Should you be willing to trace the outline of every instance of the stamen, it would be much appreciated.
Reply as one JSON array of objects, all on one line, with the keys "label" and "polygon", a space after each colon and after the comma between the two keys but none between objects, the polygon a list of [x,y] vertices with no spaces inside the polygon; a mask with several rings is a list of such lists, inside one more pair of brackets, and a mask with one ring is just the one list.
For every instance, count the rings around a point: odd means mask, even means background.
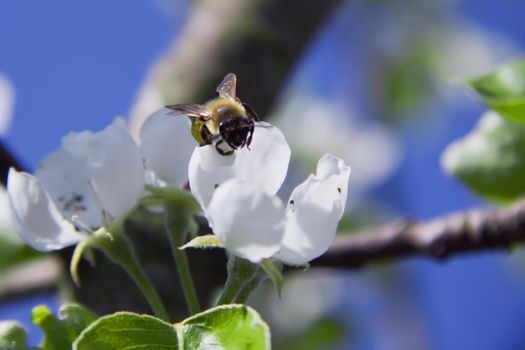
[{"label": "stamen", "polygon": [[94,230],[88,225],[86,223],[82,222],[80,218],[77,214],[73,214],[71,217],[70,221],[73,223],[78,230],[89,234],[92,235],[94,234]]},{"label": "stamen", "polygon": [[81,212],[86,211],[86,206],[83,204],[84,196],[80,194],[74,193],[73,193],[71,198],[66,201],[66,200],[63,195],[58,198],[58,202],[62,203],[63,207],[63,211],[66,212],[72,211],[73,212]]}]

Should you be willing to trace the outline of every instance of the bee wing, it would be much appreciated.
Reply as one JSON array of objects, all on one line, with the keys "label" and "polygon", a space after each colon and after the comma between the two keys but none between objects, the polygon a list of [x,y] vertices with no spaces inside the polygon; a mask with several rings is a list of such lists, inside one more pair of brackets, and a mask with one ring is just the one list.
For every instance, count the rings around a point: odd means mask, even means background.
[{"label": "bee wing", "polygon": [[169,105],[165,107],[167,108],[180,113],[190,118],[197,118],[201,120],[207,121],[207,120],[211,119],[211,114],[208,108],[202,105],[196,104],[178,104],[176,105]]},{"label": "bee wing", "polygon": [[218,91],[219,96],[230,100],[235,102],[236,100],[236,85],[237,79],[235,74],[233,73],[228,73],[222,81],[218,86],[216,90],[217,93]]}]

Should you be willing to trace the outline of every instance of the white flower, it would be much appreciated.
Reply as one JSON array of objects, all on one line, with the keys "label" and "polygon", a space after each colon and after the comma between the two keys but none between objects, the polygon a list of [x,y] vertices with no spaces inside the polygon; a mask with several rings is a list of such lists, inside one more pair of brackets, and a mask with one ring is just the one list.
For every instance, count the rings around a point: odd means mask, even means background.
[{"label": "white flower", "polygon": [[119,218],[134,206],[142,194],[144,186],[144,169],[139,150],[121,120],[117,120],[101,132],[95,133],[88,132],[72,133],[63,138],[61,148],[48,156],[42,161],[34,175],[10,169],[7,188],[16,229],[19,234],[29,245],[38,250],[45,251],[59,249],[77,243],[86,237],[87,232],[109,224],[109,220]]},{"label": "white flower", "polygon": [[344,161],[328,153],[320,159],[317,166],[316,175],[310,175],[303,183],[296,187],[290,196],[287,208],[286,224],[281,249],[277,255],[279,259],[288,264],[297,265],[303,264],[321,255],[329,248],[335,237],[338,224],[344,212],[346,203],[348,182],[351,170],[349,166],[345,165]]},{"label": "white flower", "polygon": [[231,253],[254,262],[274,256],[288,264],[295,265],[304,264],[325,252],[334,239],[338,223],[344,211],[347,195],[347,188],[350,170],[341,159],[331,155],[325,155],[319,161],[316,175],[312,175],[294,190],[286,207],[276,195],[286,175],[290,154],[289,146],[280,130],[266,123],[257,124],[249,150],[246,148],[238,149],[232,157],[225,157],[218,154],[212,145],[196,148],[189,163],[189,177],[191,190],[201,205],[214,232]]},{"label": "white flower", "polygon": [[191,121],[183,115],[179,115],[168,109],[164,108],[152,114],[145,122],[140,131],[140,148],[148,174],[148,182],[153,185],[162,186],[166,185],[179,186],[185,183],[188,179],[188,170],[187,166],[196,143],[195,139],[191,135]]},{"label": "white flower", "polygon": [[203,208],[206,209],[217,187],[225,181],[234,177],[244,180],[272,195],[276,194],[285,179],[291,152],[282,132],[277,128],[267,123],[257,122],[250,146],[239,149],[231,156],[222,156],[216,150],[214,144],[195,148],[189,164],[188,172],[191,190]]}]

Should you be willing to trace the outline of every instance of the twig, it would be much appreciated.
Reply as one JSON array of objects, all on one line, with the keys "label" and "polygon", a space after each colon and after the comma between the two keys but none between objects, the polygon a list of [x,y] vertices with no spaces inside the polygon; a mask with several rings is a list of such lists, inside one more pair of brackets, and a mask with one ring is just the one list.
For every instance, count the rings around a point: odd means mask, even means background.
[{"label": "twig", "polygon": [[397,222],[360,234],[339,237],[332,247],[322,256],[312,262],[312,266],[322,266],[349,269],[358,268],[364,265],[386,259],[394,259],[410,256],[427,256],[438,259],[443,259],[456,254],[496,249],[508,249],[514,245],[525,240],[525,200],[521,200],[504,209],[496,210],[485,210],[479,209],[452,214],[426,222],[418,222],[407,220]]}]

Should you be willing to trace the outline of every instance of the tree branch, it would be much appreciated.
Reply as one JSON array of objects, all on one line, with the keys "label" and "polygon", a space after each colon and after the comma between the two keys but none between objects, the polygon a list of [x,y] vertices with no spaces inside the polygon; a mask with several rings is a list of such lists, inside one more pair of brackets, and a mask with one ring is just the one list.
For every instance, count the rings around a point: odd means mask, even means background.
[{"label": "tree branch", "polygon": [[508,249],[515,244],[525,240],[525,200],[521,200],[504,209],[496,210],[487,210],[477,209],[465,212],[455,213],[426,222],[418,222],[407,220],[397,222],[359,234],[343,236],[338,238],[328,252],[312,262],[312,266],[322,266],[336,268],[354,269],[377,261],[412,256],[427,256],[438,259],[443,259],[456,254],[496,249]]}]

